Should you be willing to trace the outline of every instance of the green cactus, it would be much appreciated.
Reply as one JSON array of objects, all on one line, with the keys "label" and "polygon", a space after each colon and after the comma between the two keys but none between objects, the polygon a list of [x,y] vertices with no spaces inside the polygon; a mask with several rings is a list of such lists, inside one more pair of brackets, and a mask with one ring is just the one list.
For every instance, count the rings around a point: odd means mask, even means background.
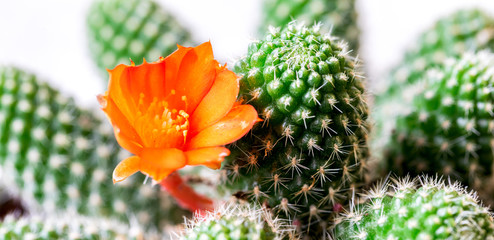
[{"label": "green cactus", "polygon": [[119,64],[128,63],[130,57],[137,64],[141,64],[143,58],[153,61],[157,61],[160,56],[166,56],[176,50],[176,44],[188,45],[191,41],[189,33],[173,17],[152,0],[95,0],[89,11],[87,21],[89,46],[93,57],[98,66],[103,70],[107,68],[112,69]]},{"label": "green cactus", "polygon": [[[422,82],[411,87],[413,93],[405,113],[396,119],[396,127],[391,136],[391,141],[387,147],[384,154],[392,170],[400,174],[408,174],[417,175],[423,172],[430,174],[440,173],[462,181],[472,187],[480,191],[486,190],[493,187],[488,180],[494,180],[493,170],[494,162],[494,67],[494,54],[487,52],[480,52],[476,54],[465,54],[461,59],[448,61],[443,67],[429,72]],[[492,196],[488,200],[494,200]]]},{"label": "green cactus", "polygon": [[159,196],[165,193],[158,188],[144,183],[144,176],[137,175],[122,183],[113,185],[111,177],[114,168],[128,153],[120,149],[112,134],[111,126],[92,113],[77,107],[72,99],[64,96],[32,75],[14,67],[0,67],[0,173],[1,181],[18,193],[32,210],[40,206],[47,212],[64,208],[84,215],[107,216],[128,222],[130,218],[137,218],[140,223],[156,228],[170,221],[176,223],[181,221],[184,211],[177,207],[168,196]]},{"label": "green cactus", "polygon": [[364,199],[365,203],[357,204],[360,200],[352,199],[352,207],[340,217],[334,231],[336,239],[358,239],[362,240],[369,239],[449,239],[453,240],[470,239],[481,239],[494,240],[494,221],[488,210],[479,204],[475,193],[469,192],[458,183],[448,185],[438,178],[420,177],[411,180],[407,177],[389,184],[387,182],[371,190]]},{"label": "green cactus", "polygon": [[350,49],[358,50],[359,29],[357,24],[358,16],[355,7],[355,0],[340,1],[336,0],[264,0],[262,27],[260,32],[264,33],[268,30],[267,26],[271,25],[277,27],[281,27],[286,25],[293,20],[302,21],[308,24],[313,24],[317,22],[321,23],[325,31],[331,30],[333,35],[341,37],[350,44]]},{"label": "green cactus", "polygon": [[244,102],[254,105],[264,122],[256,124],[251,133],[239,140],[230,148],[232,152],[225,162],[223,184],[231,191],[238,191],[235,196],[244,196],[260,202],[265,202],[278,213],[291,219],[295,217],[301,223],[301,227],[315,236],[325,229],[333,207],[345,203],[351,188],[362,183],[363,170],[368,153],[366,146],[368,127],[367,119],[368,110],[364,95],[364,81],[357,71],[356,61],[331,35],[320,33],[317,25],[311,28],[291,23],[282,32],[274,30],[263,40],[252,43],[249,48],[247,56],[239,61],[235,68],[236,73],[243,76],[240,81],[240,95]]},{"label": "green cactus", "polygon": [[270,240],[297,239],[294,230],[296,229],[285,220],[277,218],[273,218],[272,214],[266,209],[255,205],[243,204],[229,202],[221,205],[220,207],[216,208],[214,212],[210,212],[203,216],[196,215],[192,220],[186,220],[186,227],[179,237],[183,240],[194,240],[198,239],[202,240],[227,239],[247,239]]},{"label": "green cactus", "polygon": [[420,80],[427,70],[441,65],[449,58],[459,58],[464,52],[471,51],[475,51],[494,48],[494,18],[478,9],[466,9],[454,13],[441,19],[430,29],[422,34],[419,38],[416,45],[406,53],[405,58],[402,64],[392,71],[391,79],[386,87],[387,92],[385,98],[398,92],[403,84],[412,84]]},{"label": "green cactus", "polygon": [[18,219],[10,215],[6,217],[4,221],[0,223],[0,239],[20,240],[29,239],[43,240],[60,239],[94,240],[113,239],[121,239],[136,240],[145,238],[148,239],[158,239],[158,236],[150,236],[144,235],[141,229],[135,225],[130,227],[121,223],[104,219],[99,219],[63,214],[65,215],[47,217],[35,216],[25,217]]},{"label": "green cactus", "polygon": [[[494,49],[494,18],[477,9],[468,9],[458,11],[439,20],[433,27],[422,34],[413,48],[406,53],[405,58],[401,64],[392,70],[387,82],[381,84],[374,90],[375,94],[375,106],[372,115],[376,123],[371,140],[374,156],[380,159],[380,155],[384,146],[389,143],[390,135],[395,126],[397,115],[403,114],[407,106],[403,104],[403,99],[407,101],[410,99],[410,87],[425,77],[425,73],[434,68],[441,67],[446,60],[450,58],[458,58],[465,52],[470,51],[474,52],[484,49]],[[388,173],[385,170],[381,175]]]}]

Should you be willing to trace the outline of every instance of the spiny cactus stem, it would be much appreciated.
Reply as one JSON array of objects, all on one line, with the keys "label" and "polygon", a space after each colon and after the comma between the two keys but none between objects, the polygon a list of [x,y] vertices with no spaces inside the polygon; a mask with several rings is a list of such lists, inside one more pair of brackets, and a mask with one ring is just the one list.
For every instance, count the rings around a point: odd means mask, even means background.
[{"label": "spiny cactus stem", "polygon": [[201,215],[203,212],[212,211],[214,208],[212,200],[205,196],[198,194],[194,189],[187,185],[187,184],[178,173],[172,173],[166,178],[160,182],[162,189],[166,191],[172,195],[177,201],[180,206],[189,210],[193,212],[199,212]]}]

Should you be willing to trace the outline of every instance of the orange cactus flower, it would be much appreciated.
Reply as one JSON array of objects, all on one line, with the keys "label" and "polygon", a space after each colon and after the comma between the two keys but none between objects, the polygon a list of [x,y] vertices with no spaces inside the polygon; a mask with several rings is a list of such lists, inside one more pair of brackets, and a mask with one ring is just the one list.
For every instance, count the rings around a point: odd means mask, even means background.
[{"label": "orange cactus flower", "polygon": [[229,155],[229,150],[224,145],[234,142],[243,136],[251,129],[258,118],[257,112],[252,106],[235,103],[239,90],[238,77],[231,71],[214,60],[211,44],[207,42],[193,48],[178,46],[178,50],[167,57],[152,63],[144,63],[139,66],[118,65],[115,69],[109,70],[110,76],[108,91],[103,95],[97,96],[102,108],[110,120],[118,143],[134,155],[120,162],[113,172],[113,182],[119,182],[139,171],[160,182],[173,172],[187,165],[204,165],[218,170],[225,156]]}]

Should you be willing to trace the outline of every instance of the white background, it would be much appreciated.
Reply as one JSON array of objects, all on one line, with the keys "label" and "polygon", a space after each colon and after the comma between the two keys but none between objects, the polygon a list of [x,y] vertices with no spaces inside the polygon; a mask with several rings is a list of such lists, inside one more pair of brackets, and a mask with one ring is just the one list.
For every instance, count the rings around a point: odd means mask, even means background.
[{"label": "white background", "polygon": [[[85,33],[86,12],[91,2],[87,0],[0,0],[0,65],[12,65],[21,67],[35,74],[76,98],[81,104],[88,106],[96,104],[96,95],[104,91],[101,77],[89,55]],[[378,84],[383,75],[400,60],[405,49],[412,44],[420,33],[431,26],[436,19],[461,8],[477,6],[494,15],[494,1],[490,0],[360,0],[357,5],[360,16],[359,22],[362,33],[360,58],[364,58],[369,79],[374,84]],[[211,40],[216,58],[222,62],[230,62],[244,53],[250,40],[254,37],[260,20],[261,0],[158,0],[163,7],[176,16],[176,18],[189,28],[197,42]]]}]

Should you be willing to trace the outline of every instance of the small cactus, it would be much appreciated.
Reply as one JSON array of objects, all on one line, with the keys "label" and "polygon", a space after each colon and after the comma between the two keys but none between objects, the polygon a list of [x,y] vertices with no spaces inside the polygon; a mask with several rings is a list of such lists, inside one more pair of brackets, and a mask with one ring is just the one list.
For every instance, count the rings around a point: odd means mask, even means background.
[{"label": "small cactus", "polygon": [[391,183],[385,182],[370,191],[364,198],[364,203],[358,204],[359,200],[352,199],[351,208],[341,216],[334,230],[335,238],[344,240],[351,239],[368,240],[375,239],[450,239],[454,240],[469,239],[494,239],[494,221],[488,210],[479,204],[475,193],[467,192],[459,183],[449,184],[437,178],[419,177],[412,180],[408,177],[396,180]]},{"label": "small cactus", "polygon": [[319,230],[326,228],[332,207],[345,203],[351,187],[362,183],[363,170],[368,153],[366,146],[368,127],[367,119],[368,110],[364,95],[364,81],[357,71],[356,60],[349,55],[344,43],[336,41],[331,35],[320,33],[318,24],[311,28],[291,23],[281,31],[273,28],[264,40],[255,42],[250,45],[247,56],[239,61],[235,68],[236,73],[243,76],[240,81],[240,94],[242,99],[256,108],[264,122],[257,124],[251,133],[238,141],[231,148],[232,154],[227,159],[224,166],[224,184],[230,191],[237,191],[236,196],[245,197],[262,203],[266,202],[275,212],[291,218],[296,217],[300,222],[303,230],[310,230],[316,237]]},{"label": "small cactus", "polygon": [[350,49],[358,49],[359,28],[357,24],[358,16],[355,6],[355,0],[337,1],[339,0],[264,0],[262,28],[263,33],[267,31],[267,26],[271,26],[281,27],[286,25],[293,20],[302,21],[308,24],[312,24],[318,22],[322,23],[325,29],[323,30],[331,30],[332,35],[342,37],[345,41],[349,42]]},{"label": "small cactus", "polygon": [[78,108],[72,99],[64,96],[44,82],[38,80],[35,76],[13,67],[0,67],[0,180],[14,193],[18,193],[32,210],[40,206],[47,212],[64,209],[72,210],[84,215],[105,216],[113,217],[123,221],[129,221],[129,217],[138,219],[141,223],[158,228],[161,221],[180,222],[185,211],[175,206],[169,197],[163,195],[159,188],[144,183],[144,176],[136,176],[120,184],[113,185],[111,177],[114,168],[126,153],[121,150],[114,138],[110,127],[97,116],[88,111]]},{"label": "small cactus", "polygon": [[[134,240],[143,239],[144,235],[141,229],[134,225],[133,227],[117,222],[104,219],[89,218],[75,215],[65,215],[47,217],[39,216],[31,216],[18,219],[10,215],[6,217],[4,221],[0,223],[0,239],[21,240],[42,240],[61,239],[94,240],[112,239],[119,240]],[[157,236],[146,236],[146,239],[158,239]]]},{"label": "small cactus", "polygon": [[228,202],[223,204],[212,212],[210,212],[203,216],[197,215],[191,220],[186,220],[186,228],[181,234],[180,239],[185,240],[194,240],[198,239],[202,240],[225,239],[250,239],[267,240],[298,239],[295,235],[294,228],[285,220],[277,218],[273,218],[272,214],[267,210],[259,206],[246,204],[246,203],[241,204],[232,202]]},{"label": "small cactus", "polygon": [[128,63],[130,57],[137,64],[141,64],[143,58],[154,61],[161,56],[166,56],[176,50],[176,43],[187,45],[191,42],[191,38],[188,32],[168,13],[153,0],[95,0],[90,9],[88,15],[87,22],[89,42],[89,46],[93,57],[98,66],[103,69],[112,69],[119,64]]},{"label": "small cactus", "polygon": [[[488,180],[493,180],[494,152],[494,93],[494,54],[487,52],[481,52],[476,54],[465,54],[461,59],[448,61],[443,67],[429,72],[422,82],[410,87],[414,91],[408,108],[403,115],[398,116],[390,141],[385,150],[384,155],[392,171],[399,174],[406,174],[417,175],[423,172],[430,174],[439,173],[460,180],[479,191],[491,188]],[[487,200],[494,200],[492,196]]]}]

